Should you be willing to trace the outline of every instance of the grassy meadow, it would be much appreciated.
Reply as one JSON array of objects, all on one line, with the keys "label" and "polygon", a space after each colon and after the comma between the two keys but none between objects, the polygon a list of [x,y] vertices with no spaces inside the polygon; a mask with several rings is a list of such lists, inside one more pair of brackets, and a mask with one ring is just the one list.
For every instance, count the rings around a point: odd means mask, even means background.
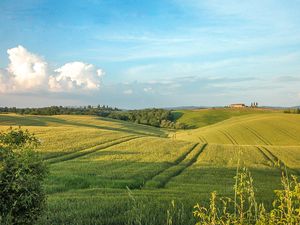
[{"label": "grassy meadow", "polygon": [[299,125],[300,121],[300,117],[297,115],[287,115],[282,113],[256,114],[252,113],[252,114],[234,117],[211,125],[195,129],[176,132],[176,138],[178,139],[208,143],[222,144],[243,145],[261,145],[276,146],[274,145],[283,146],[296,146],[300,145],[300,134],[299,136],[300,129]]},{"label": "grassy meadow", "polygon": [[[197,202],[206,204],[209,200],[210,192],[217,191],[219,195],[233,197],[234,176],[238,167],[248,167],[253,177],[257,199],[269,208],[274,196],[273,190],[280,188],[281,171],[286,168],[290,174],[300,175],[300,116],[272,110],[246,109],[237,110],[231,109],[176,110],[174,114],[178,121],[188,124],[192,129],[175,131],[127,122],[92,116],[63,115],[59,116],[24,116],[12,114],[0,114],[0,129],[4,130],[11,126],[21,126],[36,134],[42,144],[37,148],[51,170],[45,184],[48,200],[48,210],[39,224],[101,224],[105,225],[140,224],[166,224],[167,217],[172,211],[173,224],[195,224],[192,213],[193,207]],[[175,207],[170,203],[175,200]]]},{"label": "grassy meadow", "polygon": [[173,117],[179,122],[186,123],[189,127],[193,128],[197,128],[206,126],[214,124],[231,118],[234,117],[252,114],[268,114],[272,112],[273,112],[273,110],[265,109],[254,110],[250,108],[251,109],[243,108],[242,109],[236,108],[237,109],[229,108],[213,108],[209,109],[201,109],[185,110],[181,110],[173,111]]}]

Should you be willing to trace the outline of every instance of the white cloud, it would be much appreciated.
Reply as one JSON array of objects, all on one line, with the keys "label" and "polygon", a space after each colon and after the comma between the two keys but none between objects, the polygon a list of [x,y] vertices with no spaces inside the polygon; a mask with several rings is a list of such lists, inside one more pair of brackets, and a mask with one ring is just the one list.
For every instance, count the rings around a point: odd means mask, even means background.
[{"label": "white cloud", "polygon": [[7,50],[8,57],[10,62],[7,68],[0,70],[0,93],[11,92],[15,92],[26,91],[28,90],[33,91],[39,89],[43,89],[47,88],[47,63],[40,57],[28,51],[22,46],[18,46]]},{"label": "white cloud", "polygon": [[18,46],[7,50],[8,56],[10,62],[7,68],[3,69],[0,68],[0,93],[31,92],[42,90],[59,92],[77,90],[96,90],[100,88],[102,74],[104,76],[104,71],[95,67],[94,65],[81,62],[73,62],[67,63],[51,72],[49,71],[47,62],[41,57],[28,51],[27,49],[20,45]]},{"label": "white cloud", "polygon": [[45,82],[47,78],[47,63],[43,59],[38,56],[27,51],[24,47],[19,45],[20,46],[7,50],[9,57],[10,63],[7,69],[9,74],[13,75],[13,79],[18,89],[19,88],[25,89],[42,88],[45,86]]},{"label": "white cloud", "polygon": [[129,90],[125,90],[123,93],[127,95],[129,95],[133,94],[133,90],[131,89],[127,89]]},{"label": "white cloud", "polygon": [[144,92],[151,93],[149,92],[153,92],[153,88],[151,87],[146,87],[142,90],[144,90]]},{"label": "white cloud", "polygon": [[81,62],[72,62],[66,64],[59,68],[54,71],[57,73],[55,76],[50,76],[49,81],[49,86],[50,90],[56,91],[76,89],[93,90],[100,88],[100,82],[101,82],[100,78],[104,75],[104,71],[100,69],[97,69],[94,65]]},{"label": "white cloud", "polygon": [[8,91],[10,87],[12,88],[16,88],[12,85],[12,81],[8,75],[8,74],[6,70],[0,69],[0,93],[3,93]]}]

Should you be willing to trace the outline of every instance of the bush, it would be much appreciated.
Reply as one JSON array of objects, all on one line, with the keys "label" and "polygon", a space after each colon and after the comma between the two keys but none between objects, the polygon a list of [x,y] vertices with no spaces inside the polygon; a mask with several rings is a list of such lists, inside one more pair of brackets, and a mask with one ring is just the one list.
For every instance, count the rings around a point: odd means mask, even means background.
[{"label": "bush", "polygon": [[0,224],[33,224],[41,214],[45,206],[45,193],[43,189],[42,183],[47,173],[47,169],[41,158],[34,150],[38,144],[38,140],[31,134],[27,131],[24,131],[20,129],[14,129],[10,128],[7,132],[1,132],[0,135],[0,211]]}]

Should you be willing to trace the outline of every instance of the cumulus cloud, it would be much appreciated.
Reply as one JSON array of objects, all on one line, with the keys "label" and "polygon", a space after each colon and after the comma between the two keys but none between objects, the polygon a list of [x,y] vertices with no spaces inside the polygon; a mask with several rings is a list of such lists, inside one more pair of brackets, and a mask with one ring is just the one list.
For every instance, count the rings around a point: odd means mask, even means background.
[{"label": "cumulus cloud", "polygon": [[144,90],[144,92],[149,92],[147,93],[152,92],[153,92],[153,88],[151,87],[146,87],[142,90]]},{"label": "cumulus cloud", "polygon": [[132,89],[128,89],[128,90],[123,91],[124,94],[129,95],[133,94],[133,90]]},{"label": "cumulus cloud", "polygon": [[7,51],[8,57],[10,62],[6,69],[0,69],[0,93],[24,92],[28,91],[32,92],[41,90],[61,92],[76,90],[96,90],[100,88],[101,78],[104,74],[104,71],[95,67],[94,65],[81,62],[70,62],[52,71],[49,70],[47,62],[41,57],[28,51],[27,49],[20,45]]},{"label": "cumulus cloud", "polygon": [[0,92],[16,92],[24,90],[29,90],[33,91],[34,90],[47,88],[47,63],[40,57],[27,51],[23,46],[19,46],[7,50],[8,57],[10,62],[7,68],[0,70]]},{"label": "cumulus cloud", "polygon": [[13,89],[15,88],[12,83],[12,81],[9,76],[7,71],[3,69],[0,69],[0,93],[5,92],[6,92],[10,89],[8,88],[13,88]]},{"label": "cumulus cloud", "polygon": [[23,46],[20,46],[7,50],[9,57],[10,63],[7,69],[8,73],[12,75],[16,85],[19,88],[29,89],[36,88],[42,88],[45,84],[47,77],[47,63],[40,57],[27,51]]},{"label": "cumulus cloud", "polygon": [[49,81],[49,86],[50,90],[56,91],[65,90],[77,89],[92,90],[98,89],[100,86],[101,77],[104,75],[104,71],[101,69],[97,69],[94,65],[81,62],[72,62],[67,64],[55,70],[57,74],[53,76],[50,76]]}]

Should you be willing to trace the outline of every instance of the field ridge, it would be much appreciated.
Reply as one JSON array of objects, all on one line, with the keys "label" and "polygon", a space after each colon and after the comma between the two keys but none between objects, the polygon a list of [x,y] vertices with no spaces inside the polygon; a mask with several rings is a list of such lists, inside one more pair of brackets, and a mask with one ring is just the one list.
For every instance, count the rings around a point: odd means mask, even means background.
[{"label": "field ridge", "polygon": [[262,147],[257,147],[258,150],[268,162],[270,162],[271,165],[269,166],[276,167],[278,163],[276,163],[276,159],[271,155],[270,155],[268,151],[266,151],[264,147],[260,146]]},{"label": "field ridge", "polygon": [[298,170],[291,168],[288,166],[287,165],[284,161],[279,158],[269,150],[265,147],[260,147],[262,148],[258,148],[263,155],[272,163],[273,167],[277,167],[279,169],[284,172],[287,170],[291,172],[299,175],[300,173]]},{"label": "field ridge", "polygon": [[219,130],[219,132],[223,134],[233,145],[238,145],[238,142],[227,132],[223,130]]},{"label": "field ridge", "polygon": [[87,149],[90,149],[96,147],[100,145],[103,145],[114,141],[123,139],[131,137],[135,137],[135,135],[125,135],[127,136],[123,136],[117,139],[109,140],[105,141],[101,143],[100,141],[100,143],[96,143],[88,147],[85,147],[78,149],[72,151],[60,152],[60,154],[46,156],[42,158],[46,161],[49,161],[55,158],[63,157],[64,156],[81,151],[83,151]]},{"label": "field ridge", "polygon": [[146,183],[145,186],[147,188],[164,188],[171,179],[181,174],[185,169],[189,167],[196,162],[199,156],[203,151],[207,145],[207,143],[200,145],[198,142],[193,148],[186,156],[186,157],[177,164],[168,168],[161,173],[158,174]]},{"label": "field ridge", "polygon": [[46,160],[46,162],[52,164],[70,160],[90,154],[100,150],[102,150],[112,146],[116,145],[132,140],[143,137],[141,136],[129,136],[131,137],[126,136],[128,137],[118,139],[116,140],[110,141],[88,148],[78,151],[67,154],[54,158],[53,158]]},{"label": "field ridge", "polygon": [[248,127],[250,126],[243,125],[244,128],[248,130],[255,136],[265,144],[268,145],[272,145],[269,141],[262,137],[262,135],[257,132],[257,131],[252,128]]},{"label": "field ridge", "polygon": [[201,135],[198,135],[198,137],[200,141],[200,142],[207,143],[209,142]]},{"label": "field ridge", "polygon": [[154,178],[158,176],[166,170],[178,164],[186,158],[196,147],[199,143],[195,143],[191,148],[179,157],[172,163],[170,163],[170,165],[168,167],[161,170],[156,173],[149,178],[145,181],[143,186],[142,188],[148,187],[152,187],[153,186],[149,183],[152,182]]}]

